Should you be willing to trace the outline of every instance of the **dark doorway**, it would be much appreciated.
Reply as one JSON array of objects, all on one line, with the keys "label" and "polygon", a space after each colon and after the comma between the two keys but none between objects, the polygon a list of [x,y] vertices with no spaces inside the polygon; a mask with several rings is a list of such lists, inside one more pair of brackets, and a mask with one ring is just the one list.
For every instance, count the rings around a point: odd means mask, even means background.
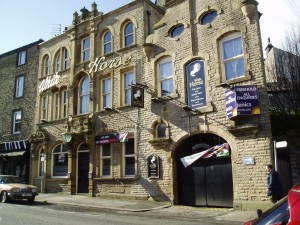
[{"label": "dark doorway", "polygon": [[83,152],[78,152],[78,175],[77,192],[80,193],[88,193],[89,191],[89,176],[88,178],[89,172],[89,151],[81,151]]},{"label": "dark doorway", "polygon": [[180,158],[194,154],[198,152],[201,152],[211,147],[225,143],[225,140],[215,135],[209,134],[199,134],[191,137],[183,142],[177,151],[177,169],[178,203],[183,205],[200,206],[208,206],[231,207],[233,206],[233,187],[232,174],[231,157],[221,157],[200,159],[191,164],[191,165],[185,168],[180,159]]}]

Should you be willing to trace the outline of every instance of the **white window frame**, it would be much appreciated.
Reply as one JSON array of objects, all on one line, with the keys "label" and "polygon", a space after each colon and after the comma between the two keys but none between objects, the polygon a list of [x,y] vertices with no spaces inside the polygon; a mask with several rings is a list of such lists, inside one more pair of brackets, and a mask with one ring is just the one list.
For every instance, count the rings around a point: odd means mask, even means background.
[{"label": "white window frame", "polygon": [[44,76],[48,76],[50,73],[50,57],[47,55],[44,59]]},{"label": "white window frame", "polygon": [[69,53],[68,49],[64,48],[63,49],[63,62],[64,68],[62,69],[68,69],[70,65],[70,59],[69,61],[70,56],[69,58]]},{"label": "white window frame", "polygon": [[[135,139],[131,138],[132,139],[129,139],[128,138],[128,142],[123,142],[122,145],[123,161],[122,166],[123,164],[122,169],[122,175],[125,177],[135,177],[135,176],[137,172],[136,163],[137,163],[136,160],[136,150]],[[131,174],[127,175],[126,172],[126,159],[128,158],[133,158],[134,160],[134,174]],[[134,142],[133,143],[134,153],[132,154],[126,154],[126,143],[128,143],[130,141]]]},{"label": "white window frame", "polygon": [[[243,45],[243,41],[242,36],[240,32],[235,32],[233,33],[228,35],[220,40],[220,48],[221,52],[220,53],[222,65],[222,78],[223,82],[225,81],[238,79],[246,76],[245,71],[245,61]],[[241,42],[241,46],[242,54],[236,55],[234,57],[226,59],[224,59],[224,43],[237,38],[240,38]],[[239,59],[243,59],[244,67],[243,75],[238,76],[238,75],[230,79],[226,79],[228,75],[226,74],[225,63],[239,60]]]},{"label": "white window frame", "polygon": [[[134,81],[135,80],[134,75],[134,71],[128,71],[123,73],[123,104],[126,105],[130,105],[131,103],[131,85]],[[127,83],[126,80],[127,82],[127,77],[132,77],[130,84]],[[128,96],[128,100],[127,98]]]},{"label": "white window frame", "polygon": [[[112,177],[112,145],[110,144],[103,144],[102,146],[101,144],[100,153],[100,176],[103,177]],[[104,175],[103,172],[104,160],[109,160],[110,162],[110,174],[108,175]],[[110,155],[109,156],[105,156],[103,155],[104,151],[104,148],[107,147],[108,145]]]},{"label": "white window frame", "polygon": [[59,92],[55,92],[53,95],[53,119],[56,120],[60,118],[60,94]]},{"label": "white window frame", "polygon": [[18,65],[24,65],[26,62],[27,52],[26,51],[22,51],[18,53]]},{"label": "white window frame", "polygon": [[22,117],[22,111],[14,111],[13,116],[13,134],[17,134],[21,133],[21,129]]},{"label": "white window frame", "polygon": [[61,101],[62,107],[61,105],[62,111],[62,118],[66,118],[68,115],[68,92],[67,90],[63,90],[61,94]]},{"label": "white window frame", "polygon": [[[85,62],[90,60],[90,49],[91,41],[90,37],[86,37],[88,38],[84,38],[82,41],[82,62]],[[88,39],[89,43],[89,45],[85,47],[85,43]]]},{"label": "white window frame", "polygon": [[15,97],[18,98],[23,96],[24,92],[24,83],[25,77],[23,74],[22,76],[18,76],[16,79],[16,90]]},{"label": "white window frame", "polygon": [[[158,88],[158,96],[162,97],[167,96],[172,96],[174,92],[174,67],[173,62],[171,57],[166,57],[164,58],[158,62],[157,66],[157,70]],[[161,74],[160,70],[161,66],[166,64],[169,63],[170,63],[172,67],[171,75],[170,73],[167,77],[161,78]],[[170,80],[172,85],[172,89],[170,93],[167,94],[163,94],[162,91],[162,83]]]},{"label": "white window frame", "polygon": [[[62,151],[64,146],[65,145],[62,144],[58,145],[57,145],[53,148],[52,153],[52,162],[51,169],[52,167],[51,171],[52,177],[59,178],[67,178],[68,174],[68,169],[67,170],[67,174],[64,176],[55,176],[54,173],[54,163],[55,157],[53,156],[57,155],[62,154],[66,155],[64,157],[67,162],[67,163],[68,164],[68,150],[66,149],[67,151]],[[59,146],[60,146],[60,152],[54,152],[54,150]],[[67,167],[69,166],[67,165]]]},{"label": "white window frame", "polygon": [[41,98],[41,105],[40,103],[41,109],[41,120],[44,119],[42,120],[47,120],[48,108],[48,96],[46,95],[42,95]]},{"label": "white window frame", "polygon": [[57,72],[61,71],[61,57],[60,53],[58,54],[57,54],[55,62],[56,63],[55,66],[55,71]]},{"label": "white window frame", "polygon": [[[107,79],[102,79],[101,82],[101,105],[102,107],[100,108],[105,109],[103,108],[107,107],[111,108],[112,106],[112,79],[110,78],[105,78]],[[105,82],[108,82],[109,80],[110,84],[106,87],[109,87],[109,90],[106,90],[105,87]],[[107,99],[109,104],[105,104],[107,103]]]},{"label": "white window frame", "polygon": [[[89,76],[87,76],[83,78],[82,79],[79,86],[79,93],[78,91],[79,97],[79,102],[78,107],[79,105],[79,114],[85,114],[90,112],[90,81]],[[83,85],[86,85],[86,89],[82,89],[84,88]],[[87,108],[83,106],[86,105],[87,107]]]},{"label": "white window frame", "polygon": [[[103,54],[107,54],[112,52],[112,32],[109,30],[107,30],[103,35],[103,46],[102,44],[103,48]],[[105,38],[108,33],[110,33],[110,39],[107,41],[105,41]],[[108,51],[107,52],[105,47],[108,45],[110,45],[110,50]]]},{"label": "white window frame", "polygon": [[[123,41],[124,45],[125,48],[130,46],[134,45],[135,41],[135,30],[134,25],[132,21],[128,21],[128,22],[124,24],[124,28],[123,31],[124,37]],[[130,33],[126,33],[126,29],[129,24],[132,24],[132,32]],[[132,36],[132,43],[128,44],[126,44],[126,39],[131,36]]]}]

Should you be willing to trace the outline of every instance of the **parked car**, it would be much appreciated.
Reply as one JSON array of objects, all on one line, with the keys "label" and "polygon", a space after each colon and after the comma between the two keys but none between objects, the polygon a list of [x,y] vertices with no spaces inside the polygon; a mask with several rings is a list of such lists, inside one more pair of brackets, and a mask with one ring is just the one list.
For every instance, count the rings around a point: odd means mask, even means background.
[{"label": "parked car", "polygon": [[29,203],[30,202],[34,202],[36,194],[37,195],[38,195],[37,191],[37,187],[35,186],[25,184],[20,177],[11,175],[0,175],[0,194],[1,202],[4,203],[8,202],[10,200],[23,199],[27,199]]},{"label": "parked car", "polygon": [[[298,184],[291,188],[287,196],[282,199],[275,204],[270,208],[263,213],[260,214],[259,217],[253,220],[247,222],[243,225],[299,225],[300,223],[300,184]],[[258,212],[260,212],[259,209]]]}]

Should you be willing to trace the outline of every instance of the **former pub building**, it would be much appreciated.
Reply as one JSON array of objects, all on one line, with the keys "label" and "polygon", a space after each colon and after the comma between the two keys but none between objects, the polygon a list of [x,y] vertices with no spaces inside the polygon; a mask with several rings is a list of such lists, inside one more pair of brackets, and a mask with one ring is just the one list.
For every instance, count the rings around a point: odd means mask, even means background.
[{"label": "former pub building", "polygon": [[64,192],[72,194],[88,193],[94,196],[114,196],[168,200],[176,204],[203,206],[219,206],[245,208],[253,203],[266,202],[264,165],[271,162],[271,135],[260,38],[259,15],[256,1],[159,0],[154,3],[147,0],[137,0],[105,14],[98,10],[96,2],[88,9],[84,8],[74,13],[72,25],[62,34],[40,45],[36,117],[38,129],[30,138],[32,159],[31,166],[32,172],[31,181],[44,192]]}]

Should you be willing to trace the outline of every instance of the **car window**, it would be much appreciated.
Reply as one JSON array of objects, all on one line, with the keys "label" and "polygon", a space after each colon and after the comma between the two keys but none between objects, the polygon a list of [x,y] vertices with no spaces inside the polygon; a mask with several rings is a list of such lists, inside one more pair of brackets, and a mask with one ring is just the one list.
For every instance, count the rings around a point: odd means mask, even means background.
[{"label": "car window", "polygon": [[6,180],[5,184],[6,183],[22,183],[22,180],[18,177],[7,177]]},{"label": "car window", "polygon": [[286,225],[288,221],[290,216],[289,212],[289,208],[288,204],[287,197],[285,197],[274,205],[273,207],[269,209],[260,217],[253,222],[253,225],[269,225],[280,222],[285,222]]}]

